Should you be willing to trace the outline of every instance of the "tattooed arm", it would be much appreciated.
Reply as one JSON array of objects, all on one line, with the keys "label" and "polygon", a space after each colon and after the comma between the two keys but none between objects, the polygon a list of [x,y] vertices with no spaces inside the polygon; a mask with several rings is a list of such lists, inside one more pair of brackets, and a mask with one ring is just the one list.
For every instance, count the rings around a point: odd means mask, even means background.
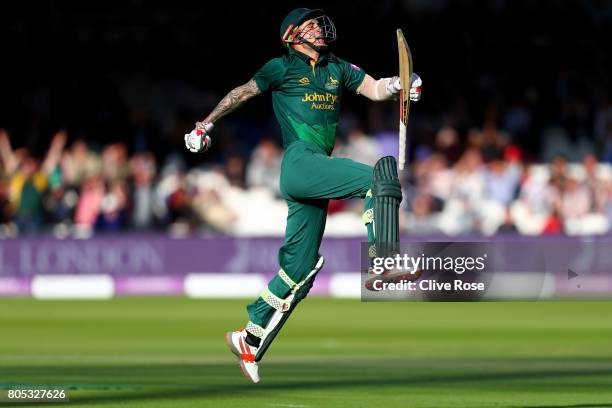
[{"label": "tattooed arm", "polygon": [[202,122],[205,123],[213,123],[222,117],[233,111],[249,99],[261,93],[255,81],[251,79],[249,82],[235,88],[226,95],[218,104],[214,109]]},{"label": "tattooed arm", "polygon": [[249,99],[261,93],[261,92],[254,80],[251,80],[245,84],[235,88],[231,91],[222,99],[208,116],[202,122],[196,122],[196,128],[191,132],[185,135],[185,144],[188,150],[195,153],[205,152],[210,148],[212,141],[210,134],[214,126],[214,122],[233,111]]}]

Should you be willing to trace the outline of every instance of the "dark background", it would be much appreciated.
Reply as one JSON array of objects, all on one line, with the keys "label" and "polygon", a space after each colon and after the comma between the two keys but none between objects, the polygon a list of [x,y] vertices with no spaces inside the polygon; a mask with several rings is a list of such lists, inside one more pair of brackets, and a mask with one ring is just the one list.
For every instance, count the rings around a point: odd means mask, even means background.
[{"label": "dark background", "polygon": [[[396,28],[402,28],[412,50],[416,70],[424,80],[423,100],[411,112],[413,139],[426,144],[441,124],[449,123],[463,132],[471,126],[480,126],[486,118],[495,120],[503,110],[515,104],[527,104],[533,113],[533,123],[528,132],[517,136],[520,146],[537,158],[540,129],[555,123],[589,132],[593,113],[610,95],[612,4],[607,1],[383,1],[254,3],[166,1],[108,1],[100,2],[42,1],[4,2],[0,7],[0,127],[8,128],[15,146],[25,146],[42,155],[54,130],[66,127],[70,138],[84,138],[92,143],[127,142],[130,151],[153,150],[159,159],[172,150],[185,154],[181,139],[230,88],[247,81],[262,64],[283,52],[278,39],[280,21],[294,6],[323,7],[337,25],[338,39],[332,51],[377,77],[397,74]],[[220,161],[229,150],[245,154],[263,134],[279,139],[268,95],[249,103],[218,126],[217,139],[227,136],[210,155],[196,157],[198,161]],[[386,104],[382,112],[374,111],[367,99],[348,95],[343,106],[368,133],[397,127],[396,104]],[[375,121],[377,113],[386,119]]]}]

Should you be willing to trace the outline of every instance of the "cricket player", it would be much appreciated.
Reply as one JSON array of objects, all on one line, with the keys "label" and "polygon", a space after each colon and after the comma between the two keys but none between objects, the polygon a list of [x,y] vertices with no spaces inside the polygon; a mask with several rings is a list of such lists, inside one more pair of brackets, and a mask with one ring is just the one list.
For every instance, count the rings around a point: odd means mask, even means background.
[{"label": "cricket player", "polygon": [[[244,375],[254,383],[259,382],[258,362],[299,301],[304,298],[312,286],[316,273],[321,269],[324,259],[318,253],[325,226],[329,199],[365,198],[365,212],[363,217],[370,244],[382,236],[387,241],[399,240],[398,211],[401,195],[395,159],[389,156],[381,159],[373,167],[345,158],[336,158],[331,156],[335,140],[344,88],[375,101],[389,100],[397,96],[401,88],[399,77],[375,79],[356,66],[334,55],[328,50],[328,46],[337,36],[332,20],[320,9],[298,8],[290,12],[281,23],[280,38],[287,51],[282,57],[274,58],[261,67],[251,80],[229,92],[202,122],[197,122],[194,130],[185,136],[186,147],[192,152],[205,152],[211,145],[210,135],[215,122],[259,94],[271,91],[275,115],[281,126],[285,151],[281,166],[280,190],[289,207],[284,243],[277,254],[281,268],[256,300],[247,306],[249,319],[244,329],[227,333],[226,340],[231,351],[237,356]],[[411,79],[410,99],[417,102],[420,98],[422,81],[415,73]]]}]

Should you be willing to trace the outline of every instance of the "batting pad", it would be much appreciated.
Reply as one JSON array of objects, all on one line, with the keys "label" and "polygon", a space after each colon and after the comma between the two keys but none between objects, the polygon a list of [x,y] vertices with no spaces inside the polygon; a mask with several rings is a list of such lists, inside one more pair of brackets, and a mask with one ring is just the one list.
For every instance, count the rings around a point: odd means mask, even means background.
[{"label": "batting pad", "polygon": [[284,301],[289,304],[288,310],[284,311],[276,309],[267,325],[258,350],[255,357],[255,361],[259,362],[264,355],[276,336],[283,326],[299,302],[306,297],[313,285],[316,275],[321,269],[324,263],[324,257],[320,255],[313,270],[308,274],[304,280],[294,286],[290,293]]},{"label": "batting pad", "polygon": [[373,186],[372,191],[374,199],[374,227],[377,252],[378,256],[384,256],[394,251],[399,244],[399,206],[402,199],[402,194],[398,176],[396,160],[391,156],[387,156],[382,158],[375,164],[373,172]]}]

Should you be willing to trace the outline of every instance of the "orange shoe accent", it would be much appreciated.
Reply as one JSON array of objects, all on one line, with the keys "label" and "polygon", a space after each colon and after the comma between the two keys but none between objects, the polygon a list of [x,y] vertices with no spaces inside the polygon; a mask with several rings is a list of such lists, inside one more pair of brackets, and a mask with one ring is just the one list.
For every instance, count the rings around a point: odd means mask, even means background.
[{"label": "orange shoe accent", "polygon": [[239,340],[240,347],[242,352],[240,357],[242,361],[249,362],[253,362],[255,361],[255,357],[256,356],[251,353],[250,348],[248,344],[245,344],[244,340],[241,336]]}]

